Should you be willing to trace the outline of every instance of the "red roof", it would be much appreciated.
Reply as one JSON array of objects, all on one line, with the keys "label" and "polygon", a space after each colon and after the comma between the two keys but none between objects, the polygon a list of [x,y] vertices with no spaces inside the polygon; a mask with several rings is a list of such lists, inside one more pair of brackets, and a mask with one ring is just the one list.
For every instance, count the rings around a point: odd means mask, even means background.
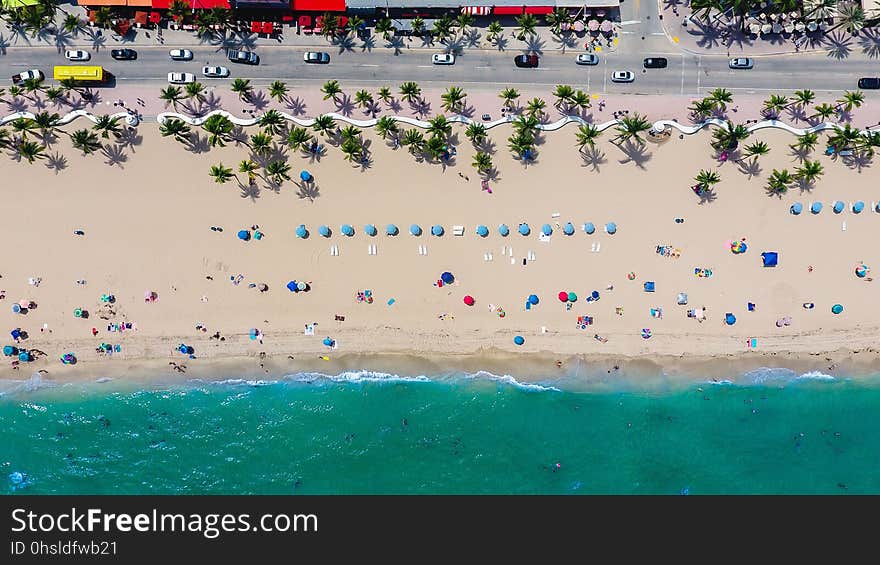
[{"label": "red roof", "polygon": [[495,6],[493,9],[493,15],[522,15],[524,6]]},{"label": "red roof", "polygon": [[[229,9],[230,5],[228,0],[184,0],[194,9],[201,9],[222,8]],[[152,0],[152,9],[166,9],[170,8],[171,0]]]},{"label": "red roof", "polygon": [[345,0],[292,0],[292,7],[293,11],[338,12],[346,12]]},{"label": "red roof", "polygon": [[553,13],[554,7],[550,6],[525,6],[525,13],[528,14],[541,15]]}]

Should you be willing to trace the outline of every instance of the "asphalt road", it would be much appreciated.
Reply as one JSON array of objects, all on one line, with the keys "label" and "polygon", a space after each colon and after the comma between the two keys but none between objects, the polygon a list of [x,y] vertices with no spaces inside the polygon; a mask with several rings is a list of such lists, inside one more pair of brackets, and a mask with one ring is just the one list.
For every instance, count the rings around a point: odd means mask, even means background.
[{"label": "asphalt road", "polygon": [[[451,66],[431,65],[429,50],[404,51],[398,55],[389,50],[379,49],[369,52],[332,52],[329,65],[311,65],[303,62],[302,53],[307,49],[281,46],[257,49],[262,59],[259,67],[229,63],[222,51],[210,46],[192,48],[196,57],[190,62],[171,61],[166,46],[138,46],[138,61],[114,61],[106,48],[93,52],[91,62],[74,64],[100,64],[116,76],[119,83],[165,84],[168,71],[190,71],[201,77],[202,65],[225,65],[231,69],[233,77],[250,78],[256,86],[280,79],[293,85],[338,80],[344,85],[396,85],[411,79],[426,88],[433,86],[445,88],[451,84],[473,88],[482,86],[496,90],[509,85],[551,87],[557,84],[567,84],[595,93],[670,94],[701,95],[712,88],[723,87],[738,92],[779,92],[807,88],[820,92],[856,89],[858,77],[880,75],[877,62],[859,59],[838,61],[823,55],[802,54],[791,56],[758,57],[753,70],[729,70],[726,56],[710,57],[676,53],[650,53],[669,58],[667,69],[642,69],[642,55],[631,53],[600,54],[600,65],[593,67],[575,65],[575,53],[544,52],[537,69],[517,69],[511,60],[519,51],[468,50]],[[39,67],[51,79],[52,65],[71,64],[53,47],[8,48],[0,60],[0,72],[8,77],[27,68]],[[632,70],[636,75],[633,84],[615,84],[610,81],[613,70]],[[199,78],[205,83],[219,80]]]}]

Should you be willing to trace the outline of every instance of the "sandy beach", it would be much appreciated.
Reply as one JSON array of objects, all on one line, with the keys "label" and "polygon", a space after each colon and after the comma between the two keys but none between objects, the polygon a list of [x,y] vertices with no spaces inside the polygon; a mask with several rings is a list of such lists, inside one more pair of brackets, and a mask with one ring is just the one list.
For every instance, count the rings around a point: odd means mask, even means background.
[{"label": "sandy beach", "polygon": [[[9,257],[0,270],[0,319],[8,330],[19,326],[30,337],[17,346],[47,353],[17,370],[4,362],[0,378],[20,379],[42,368],[55,380],[123,373],[139,367],[173,375],[169,362],[184,363],[189,375],[217,360],[239,363],[229,372],[286,373],[302,370],[389,367],[395,364],[373,354],[423,358],[425,365],[481,368],[488,363],[512,373],[552,376],[558,359],[568,368],[577,355],[603,364],[648,360],[674,373],[691,356],[697,364],[714,359],[722,374],[732,358],[755,366],[780,364],[834,371],[858,366],[869,372],[876,367],[878,318],[874,284],[853,274],[857,263],[875,264],[880,217],[870,205],[880,197],[870,162],[858,169],[816,152],[826,172],[812,191],[769,198],[764,189],[769,171],[798,166],[788,146],[795,138],[780,131],[758,132],[748,141],[765,140],[772,149],[747,173],[734,162],[718,163],[709,145],[710,133],[618,148],[609,130],[593,150],[577,151],[574,125],[542,136],[535,163],[525,167],[506,150],[507,128],[492,130],[498,176],[488,194],[470,163],[475,150],[456,126],[458,156],[447,166],[421,161],[365,131],[374,158],[368,169],[346,162],[335,146],[318,163],[298,154],[289,156],[294,179],[305,168],[315,177],[315,190],[304,190],[291,180],[275,192],[258,179],[258,192],[236,182],[214,184],[207,171],[219,162],[234,169],[248,148],[234,145],[198,153],[158,134],[156,125],[144,122],[113,165],[102,155],[81,156],[62,135],[48,152],[53,159],[30,165],[5,158],[0,164],[8,188],[15,187],[1,231]],[[714,201],[702,203],[689,188],[699,169],[717,170],[721,176]],[[790,215],[791,204],[823,201],[821,214]],[[865,212],[833,214],[831,203],[865,201]],[[235,233],[256,225],[265,237],[244,242]],[[765,269],[760,258],[763,251],[779,252],[779,266]],[[24,315],[11,312],[12,304],[25,298],[37,304]],[[284,286],[291,280],[310,282],[310,292],[291,293]],[[744,254],[731,254],[730,242],[744,238],[749,248]],[[578,294],[570,309],[556,297],[561,290]],[[180,342],[195,347],[195,360],[175,351]],[[94,350],[102,343],[121,346],[110,357]],[[455,274],[453,285],[435,286],[444,270]],[[687,317],[687,309],[705,307],[706,321]],[[77,366],[61,365],[60,355],[75,352]],[[107,331],[113,323],[130,322],[136,330]],[[662,257],[656,246],[678,249],[679,257]],[[546,222],[554,229],[548,242],[537,236]],[[358,302],[357,292],[371,290],[373,303]],[[594,324],[579,329],[576,318],[591,315]],[[389,222],[401,228],[396,238],[384,235]],[[573,236],[565,236],[560,228],[569,221],[577,228]],[[329,240],[317,234],[322,223],[334,230]],[[367,222],[379,227],[376,238],[363,233]],[[426,231],[420,238],[408,234],[413,222]],[[516,232],[521,221],[532,227],[528,238]],[[311,232],[306,240],[294,235],[301,223]],[[446,228],[442,238],[429,235],[435,223]],[[474,234],[479,223],[490,227],[488,238]],[[353,238],[339,234],[344,223],[354,226]],[[508,238],[497,234],[501,222],[512,228]],[[594,222],[597,233],[588,236],[580,226]],[[528,295],[537,294],[540,303],[526,310]],[[113,294],[112,315],[100,296]],[[710,269],[712,277],[696,277],[694,268]],[[617,234],[604,233],[606,222],[616,222]],[[89,311],[88,320],[73,316],[77,307]],[[688,305],[675,303],[679,292],[688,293]],[[262,341],[248,338],[252,327],[262,332]],[[322,345],[325,336],[336,340],[335,350]],[[594,289],[601,295],[598,301],[584,301]],[[304,335],[305,326],[316,322],[314,335]],[[737,317],[734,325],[724,324],[728,311]],[[466,294],[476,298],[474,307],[462,303]],[[837,302],[845,308],[839,316],[830,310]],[[464,236],[452,235],[455,225],[464,226]],[[777,327],[776,320],[788,316],[791,324]],[[156,292],[155,302],[144,301],[146,292]],[[655,292],[643,290],[647,281],[655,282]],[[267,293],[248,286],[267,283]],[[650,309],[662,308],[662,318],[652,316]]]}]

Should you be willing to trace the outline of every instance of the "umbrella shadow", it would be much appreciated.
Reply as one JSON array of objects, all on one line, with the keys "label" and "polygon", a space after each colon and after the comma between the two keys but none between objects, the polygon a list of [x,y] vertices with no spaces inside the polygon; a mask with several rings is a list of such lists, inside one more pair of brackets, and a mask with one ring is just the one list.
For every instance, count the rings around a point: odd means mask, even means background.
[{"label": "umbrella shadow", "polygon": [[847,59],[851,52],[852,38],[843,34],[842,32],[836,32],[832,34],[826,34],[825,38],[823,42],[827,56],[839,60]]},{"label": "umbrella shadow", "polygon": [[105,163],[111,166],[117,165],[122,169],[124,164],[128,161],[128,157],[124,150],[123,146],[116,144],[111,144],[107,145],[104,145],[101,151],[106,158]]},{"label": "umbrella shadow", "polygon": [[297,183],[298,189],[296,193],[297,197],[301,199],[307,199],[313,202],[316,198],[320,197],[320,190],[318,185],[314,182],[304,183],[306,182]]},{"label": "umbrella shadow", "polygon": [[875,28],[866,28],[861,31],[858,41],[864,54],[870,58],[873,59],[880,57],[880,31]]},{"label": "umbrella shadow", "polygon": [[295,116],[305,115],[307,106],[305,100],[300,97],[297,97],[292,99],[288,99],[286,106],[285,106],[287,110]]},{"label": "umbrella shadow", "polygon": [[579,151],[582,161],[583,161],[582,166],[587,167],[596,172],[600,172],[600,166],[608,162],[604,152],[597,147],[593,146],[591,147],[586,147],[584,151]]},{"label": "umbrella shadow", "polygon": [[624,153],[624,159],[617,161],[621,164],[633,163],[638,169],[646,170],[645,164],[652,158],[652,154],[648,153],[648,149],[646,145],[635,142],[631,140],[627,140],[623,145],[618,146],[620,150]]},{"label": "umbrella shadow", "polygon": [[46,167],[54,171],[56,175],[60,172],[68,168],[68,159],[63,155],[59,152],[56,152],[47,156],[46,161]]},{"label": "umbrella shadow", "polygon": [[261,190],[256,181],[252,181],[248,184],[246,184],[239,182],[239,188],[241,192],[240,196],[243,198],[250,198],[253,203],[259,198],[261,194]]}]

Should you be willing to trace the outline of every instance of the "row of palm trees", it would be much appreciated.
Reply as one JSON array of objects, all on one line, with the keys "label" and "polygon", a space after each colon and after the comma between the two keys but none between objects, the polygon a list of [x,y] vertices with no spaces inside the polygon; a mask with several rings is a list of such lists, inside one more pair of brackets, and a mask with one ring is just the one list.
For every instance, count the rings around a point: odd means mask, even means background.
[{"label": "row of palm trees", "polygon": [[44,111],[35,114],[33,118],[18,118],[9,123],[10,131],[5,128],[0,128],[0,148],[12,150],[18,158],[31,164],[47,157],[46,151],[59,133],[68,136],[74,148],[80,150],[84,156],[101,150],[104,146],[100,139],[109,139],[111,135],[117,139],[123,134],[120,118],[107,115],[98,116],[91,129],[79,129],[69,133],[60,128],[61,115]]},{"label": "row of palm trees", "polygon": [[745,27],[746,17],[757,12],[772,12],[788,14],[793,11],[800,12],[803,17],[810,20],[823,20],[833,17],[838,21],[834,28],[842,28],[854,34],[862,30],[871,18],[880,18],[880,11],[874,10],[867,12],[858,0],[775,0],[768,5],[764,0],[691,0],[690,6],[694,15],[710,24],[712,12],[721,13],[730,10],[737,19],[740,30]]}]

